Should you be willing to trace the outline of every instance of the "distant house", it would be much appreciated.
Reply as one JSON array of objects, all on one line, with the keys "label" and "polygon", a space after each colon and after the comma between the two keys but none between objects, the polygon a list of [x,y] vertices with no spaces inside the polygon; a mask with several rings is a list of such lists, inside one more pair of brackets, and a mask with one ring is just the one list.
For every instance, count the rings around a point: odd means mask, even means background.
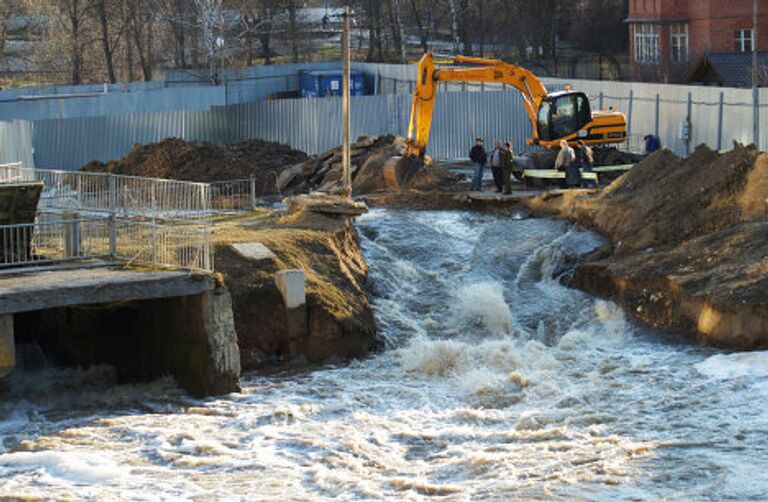
[{"label": "distant house", "polygon": [[[753,68],[752,53],[744,53],[714,53],[704,55],[691,71],[687,79],[687,83],[712,86],[739,87],[752,87],[752,72]],[[760,52],[758,58],[758,86],[768,86],[768,52]]]},{"label": "distant house", "polygon": [[[705,55],[734,54],[751,52],[755,42],[752,27],[753,0],[629,0],[629,16],[626,21],[629,25],[631,69],[634,78],[640,80],[668,82],[685,82],[691,74],[692,66],[700,62]],[[758,47],[768,49],[768,0],[760,0],[759,34]]]}]

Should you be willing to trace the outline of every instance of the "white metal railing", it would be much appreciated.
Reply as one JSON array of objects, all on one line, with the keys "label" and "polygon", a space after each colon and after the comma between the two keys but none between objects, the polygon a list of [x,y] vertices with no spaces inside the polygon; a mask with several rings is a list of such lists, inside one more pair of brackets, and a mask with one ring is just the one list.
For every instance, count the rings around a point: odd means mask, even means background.
[{"label": "white metal railing", "polygon": [[248,211],[257,208],[256,185],[256,181],[254,177],[249,178],[209,182],[210,187],[211,209],[215,212],[225,212]]},{"label": "white metal railing", "polygon": [[79,262],[112,260],[130,264],[176,268],[206,272],[213,272],[211,248],[213,226],[206,224],[167,224],[156,220],[142,221],[104,216],[80,216],[74,213],[57,214],[39,214],[36,223],[7,225],[0,226],[0,271],[36,266],[60,264],[66,262]]},{"label": "white metal railing", "polygon": [[211,211],[209,185],[204,183],[99,173],[25,168],[18,164],[9,164],[0,169],[0,183],[6,180],[21,181],[44,181],[44,187],[40,202],[40,208],[44,211],[77,211],[83,213],[105,213],[123,216],[136,216],[148,218],[194,220],[210,217]]},{"label": "white metal railing", "polygon": [[19,162],[15,163],[10,163],[0,164],[0,183],[13,183],[23,181],[23,177],[20,171],[23,165]]},{"label": "white metal railing", "polygon": [[104,259],[110,256],[110,231],[108,218],[88,219],[73,217],[66,221],[55,215],[46,221],[42,217],[36,223],[7,225],[0,226],[0,268],[50,264],[76,260]]},{"label": "white metal railing", "polygon": [[178,268],[206,272],[213,272],[213,256],[211,250],[211,244],[213,236],[213,227],[209,225],[190,224],[186,225],[159,223],[153,220],[144,222],[118,219],[115,226],[116,239],[115,248],[115,259],[126,263]]}]

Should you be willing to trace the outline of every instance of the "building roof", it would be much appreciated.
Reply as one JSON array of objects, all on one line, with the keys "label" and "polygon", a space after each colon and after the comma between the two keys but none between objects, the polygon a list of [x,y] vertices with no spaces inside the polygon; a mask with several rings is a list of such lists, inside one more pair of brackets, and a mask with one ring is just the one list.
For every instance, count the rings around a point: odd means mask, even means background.
[{"label": "building roof", "polygon": [[[752,52],[747,52],[732,53],[713,53],[705,54],[693,68],[687,79],[689,83],[696,83],[728,87],[752,87]],[[761,52],[758,56],[758,85],[763,86],[768,85],[768,52]]]}]

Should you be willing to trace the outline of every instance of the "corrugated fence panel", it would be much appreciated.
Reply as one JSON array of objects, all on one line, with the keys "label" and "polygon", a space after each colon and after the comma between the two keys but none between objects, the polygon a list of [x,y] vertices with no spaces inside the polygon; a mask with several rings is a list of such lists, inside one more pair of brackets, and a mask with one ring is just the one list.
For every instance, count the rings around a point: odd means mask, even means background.
[{"label": "corrugated fence panel", "polygon": [[0,121],[10,121],[15,119],[36,120],[120,115],[130,113],[172,112],[181,110],[196,111],[205,111],[214,106],[225,105],[227,96],[225,88],[212,86],[202,87],[191,86],[183,88],[156,88],[135,92],[113,92],[88,96],[54,98],[24,101],[0,102]]},{"label": "corrugated fence panel", "polygon": [[[24,160],[25,164],[45,168],[75,169],[92,160],[105,161],[122,157],[137,143],[143,144],[174,137],[190,140],[225,142],[256,138],[285,143],[309,153],[318,153],[341,143],[341,101],[337,97],[253,102],[212,108],[208,110],[125,114],[106,117],[83,117],[55,120],[0,122],[0,157],[6,161]],[[590,94],[596,109],[602,93],[603,108],[613,106],[631,116],[632,147],[641,147],[643,135],[656,131],[656,95],[659,94],[658,130],[663,144],[684,155],[687,146],[679,137],[680,125],[688,116],[688,96],[691,92],[692,140],[688,146],[692,149],[701,142],[717,148],[720,93],[724,94],[721,147],[728,150],[734,140],[749,143],[752,137],[751,94],[749,90],[704,88],[587,81],[570,84]],[[438,94],[428,154],[436,158],[464,158],[475,137],[482,136],[490,143],[509,140],[517,151],[527,150],[526,140],[531,133],[531,125],[518,91],[497,89],[493,92],[446,92]],[[406,134],[411,102],[409,93],[353,97],[352,114],[352,137],[367,134]],[[768,137],[766,125],[762,130],[763,138]],[[630,112],[630,90],[633,96]],[[550,82],[554,87],[562,83]]]},{"label": "corrugated fence panel", "polygon": [[14,121],[12,122],[0,122],[0,163],[22,162],[26,166],[35,167],[34,161],[32,141],[33,135],[33,123],[26,121]]},{"label": "corrugated fence panel", "polygon": [[465,158],[476,137],[483,137],[489,145],[496,141],[509,141],[517,152],[525,148],[526,141],[530,134],[530,122],[518,92],[505,91],[484,93],[469,92],[465,93],[445,93],[437,97],[428,153],[437,158]]}]

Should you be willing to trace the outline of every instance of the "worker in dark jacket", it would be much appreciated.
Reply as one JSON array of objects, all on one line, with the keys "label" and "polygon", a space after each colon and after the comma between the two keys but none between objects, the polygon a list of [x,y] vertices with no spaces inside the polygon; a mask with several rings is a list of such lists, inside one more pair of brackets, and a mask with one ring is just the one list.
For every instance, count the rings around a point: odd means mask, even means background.
[{"label": "worker in dark jacket", "polygon": [[508,195],[512,193],[511,183],[514,167],[514,153],[511,147],[510,143],[506,142],[500,153],[501,167],[501,176],[503,184],[503,194]]},{"label": "worker in dark jacket", "polygon": [[646,154],[650,154],[660,149],[661,146],[659,138],[656,135],[650,134],[644,137],[645,143],[645,148]]},{"label": "worker in dark jacket", "polygon": [[482,138],[477,138],[475,144],[470,151],[469,156],[470,160],[474,163],[474,172],[471,186],[471,190],[476,191],[482,191],[482,181],[484,168],[487,162],[487,154],[484,148],[484,142]]},{"label": "worker in dark jacket", "polygon": [[490,164],[494,182],[497,193],[501,193],[503,188],[502,162],[501,155],[503,148],[500,141],[496,141],[495,146],[490,155]]}]

